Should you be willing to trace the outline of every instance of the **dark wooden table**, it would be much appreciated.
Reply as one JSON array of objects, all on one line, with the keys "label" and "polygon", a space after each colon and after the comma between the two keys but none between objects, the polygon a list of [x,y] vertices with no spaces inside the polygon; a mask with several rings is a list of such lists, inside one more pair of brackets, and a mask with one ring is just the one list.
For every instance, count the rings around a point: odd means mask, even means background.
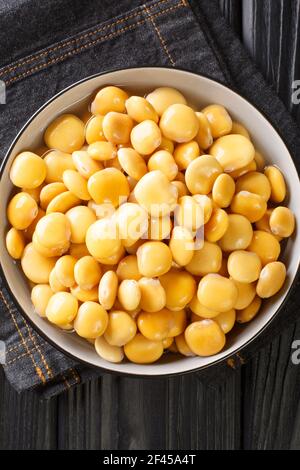
[{"label": "dark wooden table", "polygon": [[[300,379],[300,367],[291,363],[291,345],[294,339],[300,339],[300,321],[286,329],[244,366],[228,374],[224,380],[216,380],[208,384],[194,376],[148,381],[106,375],[99,379],[78,387],[52,401],[40,401],[33,393],[18,394],[8,385],[0,369],[0,449],[211,449],[300,449],[300,410],[299,401]],[[300,0],[220,0],[221,12],[238,34],[270,84],[274,87],[294,116],[300,120],[297,106],[292,105],[292,81],[300,78],[300,44],[299,40]]]}]

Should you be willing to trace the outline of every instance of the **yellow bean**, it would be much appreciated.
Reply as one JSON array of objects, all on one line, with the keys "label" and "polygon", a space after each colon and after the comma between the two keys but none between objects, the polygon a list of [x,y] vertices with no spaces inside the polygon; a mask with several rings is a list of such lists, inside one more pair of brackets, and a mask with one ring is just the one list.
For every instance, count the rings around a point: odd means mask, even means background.
[{"label": "yellow bean", "polygon": [[181,181],[173,180],[172,183],[176,188],[178,193],[178,197],[180,198],[189,194],[189,192],[185,183]]},{"label": "yellow bean", "polygon": [[172,155],[167,151],[163,150],[159,150],[152,154],[148,161],[148,170],[151,171],[159,170],[166,175],[169,181],[173,181],[177,175],[178,171],[178,167]]},{"label": "yellow bean", "polygon": [[107,168],[94,174],[89,178],[88,183],[88,190],[90,194],[94,201],[98,204],[106,203],[110,202],[114,207],[118,207],[120,203],[127,199],[129,195],[129,187],[128,182],[124,174],[120,171],[114,168]]},{"label": "yellow bean", "polygon": [[101,141],[97,141],[92,143],[88,146],[87,153],[94,159],[100,161],[105,161],[113,159],[117,156],[117,149],[116,145],[110,142]]},{"label": "yellow bean", "polygon": [[240,177],[250,172],[256,171],[257,170],[257,166],[255,160],[252,160],[249,164],[242,167],[236,170],[227,173],[235,180],[236,180]]},{"label": "yellow bean", "polygon": [[167,245],[160,241],[149,241],[140,246],[137,251],[137,256],[138,268],[140,272],[143,276],[150,277],[155,277],[160,276],[164,274],[170,270],[172,262],[172,255],[171,251]]},{"label": "yellow bean", "polygon": [[42,317],[46,317],[46,309],[49,301],[53,294],[52,290],[48,284],[38,284],[33,287],[33,288],[31,292],[31,300],[33,304],[35,310],[38,314],[38,315]]},{"label": "yellow bean", "polygon": [[35,249],[37,251],[42,255],[46,257],[57,257],[62,255],[68,251],[69,247],[69,242],[64,243],[66,244],[50,247],[51,248],[44,246],[38,239],[37,234],[38,233],[34,232],[32,238],[32,242],[33,246]]},{"label": "yellow bean", "polygon": [[121,281],[128,279],[132,279],[133,280],[138,281],[142,276],[138,269],[137,259],[136,255],[129,255],[125,257],[119,262],[116,272],[116,273],[118,277]]},{"label": "yellow bean", "polygon": [[102,277],[99,284],[98,294],[99,302],[105,309],[110,310],[113,306],[115,302],[117,296],[118,284],[118,277],[114,271],[110,270],[105,272]]},{"label": "yellow bean", "polygon": [[72,287],[75,283],[74,270],[76,263],[76,259],[69,255],[65,255],[58,259],[55,266],[55,272],[58,279],[65,287]]},{"label": "yellow bean", "polygon": [[7,212],[7,216],[8,220],[13,227],[18,230],[23,230],[29,227],[30,225],[38,215],[38,207],[36,202],[29,194],[24,192],[20,192],[15,195],[10,201],[8,205]]},{"label": "yellow bean", "polygon": [[111,346],[104,338],[105,337],[101,336],[96,338],[95,343],[95,348],[98,355],[105,360],[109,362],[116,363],[121,363],[124,357],[124,353],[123,348],[115,346]]},{"label": "yellow bean", "polygon": [[67,292],[58,292],[53,294],[48,303],[46,309],[46,315],[49,321],[57,325],[64,325],[72,322],[75,318],[77,314],[78,310],[78,302],[76,298],[71,294]]},{"label": "yellow bean", "polygon": [[80,175],[78,171],[72,170],[66,170],[63,175],[63,181],[67,189],[79,199],[88,201],[89,199],[90,201],[90,195],[87,188],[87,182],[85,178]]},{"label": "yellow bean", "polygon": [[186,270],[192,274],[199,276],[203,276],[209,273],[216,273],[220,270],[222,261],[222,251],[218,245],[207,241],[204,241],[202,248],[194,251],[193,257],[191,261],[186,265]]},{"label": "yellow bean", "polygon": [[236,313],[234,309],[232,309],[227,312],[220,313],[219,315],[214,318],[214,322],[215,320],[221,328],[224,333],[226,334],[230,331],[231,331],[234,326],[236,318]]},{"label": "yellow bean", "polygon": [[130,148],[122,148],[118,150],[118,159],[121,166],[125,173],[135,180],[136,182],[142,178],[147,172],[147,166],[144,159],[134,149]]},{"label": "yellow bean", "polygon": [[287,237],[291,236],[295,228],[295,219],[294,215],[291,210],[286,207],[278,206],[272,212],[270,216],[269,222],[270,228],[273,234],[280,237]]},{"label": "yellow bean", "polygon": [[173,104],[166,109],[161,117],[159,124],[162,134],[167,138],[176,142],[181,143],[187,142],[195,138],[198,132],[199,128],[199,121],[193,109],[188,106],[184,104]]},{"label": "yellow bean", "polygon": [[76,261],[74,267],[74,280],[82,289],[87,290],[91,289],[95,286],[99,284],[101,277],[102,272],[100,264],[91,256],[84,256]]},{"label": "yellow bean", "polygon": [[84,338],[90,338],[94,339],[102,335],[105,331],[107,327],[108,323],[108,315],[106,311],[102,306],[95,302],[88,301],[85,302],[79,307],[77,315],[74,321],[74,329],[78,335]]},{"label": "yellow bean", "polygon": [[[142,177],[135,187],[134,192],[137,202],[151,214],[151,216],[158,217],[166,215],[173,211],[176,205],[178,196],[177,189],[167,178],[161,171],[157,170],[148,173]],[[156,191],[152,190],[157,187]]]},{"label": "yellow bean", "polygon": [[173,269],[167,273],[159,277],[162,287],[164,288],[166,295],[166,307],[171,310],[175,311],[184,309],[187,305],[192,299],[195,294],[196,290],[196,283],[192,275],[185,271],[181,271],[177,269]]},{"label": "yellow bean", "polygon": [[141,238],[143,234],[147,231],[148,227],[148,214],[145,209],[134,203],[125,203],[120,206],[117,211],[115,217],[117,224],[119,236],[122,241],[122,243],[125,247],[133,245],[137,240]]},{"label": "yellow bean", "polygon": [[115,346],[124,346],[133,339],[136,334],[137,328],[135,321],[126,312],[122,311],[111,311],[109,314],[108,325],[104,334],[104,338],[110,345]]},{"label": "yellow bean", "polygon": [[250,304],[253,300],[256,294],[256,284],[254,283],[249,283],[239,282],[233,279],[231,279],[234,283],[236,286],[238,290],[238,297],[236,303],[234,307],[236,309],[241,310],[249,306]]},{"label": "yellow bean", "polygon": [[50,183],[55,183],[59,182],[62,183],[63,179],[63,175],[64,171],[70,169],[75,171],[75,165],[72,157],[70,154],[55,150],[53,150],[46,154],[44,158],[45,163],[47,168],[47,172],[45,180],[45,183],[49,184]]},{"label": "yellow bean", "polygon": [[225,335],[218,323],[213,320],[209,319],[205,319],[193,323],[188,326],[185,332],[185,339],[189,348],[191,349],[194,354],[201,356],[210,356],[216,354],[222,350],[225,345],[226,340]]},{"label": "yellow bean", "polygon": [[51,149],[55,149],[63,152],[70,153],[74,151],[78,150],[84,145],[85,137],[85,126],[83,122],[76,116],[71,114],[64,114],[55,119],[47,128],[44,135],[44,139],[47,146]]},{"label": "yellow bean", "polygon": [[255,297],[251,303],[245,308],[241,310],[237,310],[236,313],[236,321],[239,323],[245,323],[251,321],[257,314],[261,306],[262,301],[261,300],[258,296],[255,296]]},{"label": "yellow bean", "polygon": [[191,142],[182,143],[177,145],[174,152],[174,156],[175,162],[180,170],[186,170],[186,169],[191,162],[192,161],[200,155],[200,151],[198,143],[195,141],[189,141]]},{"label": "yellow bean", "polygon": [[150,120],[145,120],[133,127],[130,137],[131,142],[133,147],[139,154],[144,155],[150,155],[161,145],[162,137],[160,129],[154,121]]},{"label": "yellow bean", "polygon": [[193,194],[199,194],[206,195],[211,192],[214,183],[218,176],[223,172],[222,168],[218,162],[215,158],[209,155],[202,155],[191,162],[188,167],[185,174],[185,178],[186,184],[189,190]]},{"label": "yellow bean", "polygon": [[26,188],[22,188],[22,192],[28,193],[37,203],[38,205],[40,201],[40,195],[41,191],[44,186],[44,184],[41,184],[41,185],[35,188],[31,189]]},{"label": "yellow bean", "polygon": [[263,231],[258,230],[253,232],[253,237],[251,242],[247,249],[252,252],[255,252],[260,258],[263,266],[278,259],[281,250],[280,245],[278,241],[274,235],[268,233]]},{"label": "yellow bean", "polygon": [[193,257],[194,253],[194,243],[192,234],[189,229],[185,227],[179,226],[174,227],[169,245],[174,261],[180,266],[185,266],[190,263]]},{"label": "yellow bean", "polygon": [[268,179],[264,174],[257,172],[250,172],[238,178],[236,182],[236,191],[237,193],[241,191],[246,191],[260,195],[265,201],[269,200],[271,193],[271,186]]},{"label": "yellow bean", "polygon": [[69,251],[70,255],[77,259],[81,259],[82,257],[90,255],[89,254],[89,252],[87,248],[85,243],[79,244],[74,244],[72,243],[71,242]]},{"label": "yellow bean", "polygon": [[64,248],[69,245],[71,237],[71,229],[69,221],[65,214],[57,213],[52,213],[44,216],[37,224],[35,232],[37,237],[37,241],[45,247],[51,249],[55,249]]},{"label": "yellow bean", "polygon": [[141,298],[141,293],[140,288],[137,281],[132,279],[128,279],[121,281],[118,291],[118,299],[124,309],[130,311],[135,310],[139,306]]},{"label": "yellow bean", "polygon": [[102,125],[104,116],[100,115],[98,115],[90,118],[86,124],[85,131],[85,138],[87,143],[90,144],[94,142],[100,141],[104,141],[105,139],[103,132]]},{"label": "yellow bean", "polygon": [[48,284],[49,278],[51,272],[54,267],[56,260],[55,258],[47,258],[36,251],[31,242],[25,248],[22,256],[21,263],[22,268],[25,275],[28,279],[36,284]]},{"label": "yellow bean", "polygon": [[204,222],[203,209],[201,205],[197,203],[197,200],[191,196],[184,196],[178,200],[178,205],[175,211],[175,219],[177,224],[181,226],[185,227],[191,231],[195,231],[196,230],[203,225]]},{"label": "yellow bean", "polygon": [[276,203],[280,203],[285,199],[286,195],[286,185],[284,177],[280,170],[277,167],[273,166],[267,166],[265,169],[264,173],[265,175],[268,179],[270,183],[271,187],[271,196],[270,198],[272,202]]},{"label": "yellow bean", "polygon": [[173,154],[174,150],[174,144],[171,140],[166,138],[167,137],[162,136],[161,140],[161,144],[160,145],[157,149],[158,150],[165,150]]},{"label": "yellow bean", "polygon": [[151,103],[153,107],[160,117],[168,107],[174,104],[186,104],[186,100],[184,96],[177,90],[173,88],[167,87],[161,87],[156,89],[152,92],[146,96],[147,101]]},{"label": "yellow bean", "polygon": [[21,231],[19,231],[13,227],[7,232],[6,239],[6,247],[8,252],[11,257],[15,259],[19,259],[22,257],[25,246],[25,242],[24,237]]},{"label": "yellow bean", "polygon": [[174,342],[174,338],[168,337],[170,338],[166,338],[162,340],[163,348],[165,349],[169,349],[172,345]]},{"label": "yellow bean", "polygon": [[34,220],[33,221],[23,232],[23,234],[25,238],[27,241],[31,241],[33,237],[34,232],[37,224],[40,219],[45,216],[45,211],[41,210],[43,209],[38,208],[38,213]]},{"label": "yellow bean", "polygon": [[105,115],[111,111],[115,111],[121,113],[125,112],[125,103],[128,98],[128,96],[126,92],[118,87],[114,86],[107,86],[98,91],[91,105],[91,110],[93,114],[99,115]]},{"label": "yellow bean", "polygon": [[10,179],[14,185],[21,188],[32,189],[39,187],[44,181],[46,177],[47,168],[45,163],[43,159],[39,156],[31,152],[22,152],[15,158],[12,164],[10,171]]},{"label": "yellow bean", "polygon": [[125,105],[128,115],[135,121],[139,123],[146,120],[153,120],[156,124],[158,121],[158,115],[151,103],[144,98],[139,96],[132,96],[126,100]]},{"label": "yellow bean", "polygon": [[259,171],[263,172],[265,167],[265,159],[263,155],[259,152],[256,149],[254,159],[256,163],[258,171]]},{"label": "yellow bean", "polygon": [[170,326],[172,325],[173,319],[173,313],[165,308],[161,310],[154,312],[148,312],[142,311],[139,315],[137,321],[138,327],[143,336],[150,340],[155,341],[160,341],[169,337]]},{"label": "yellow bean", "polygon": [[80,204],[81,200],[70,191],[66,191],[60,194],[59,194],[52,199],[48,205],[46,211],[47,214],[58,212],[64,213],[71,209],[71,208],[76,206]]},{"label": "yellow bean", "polygon": [[212,214],[213,209],[213,205],[212,200],[211,198],[205,195],[201,195],[195,194],[193,197],[194,199],[201,208],[203,213],[203,223],[206,224],[209,220]]},{"label": "yellow bean", "polygon": [[230,175],[222,173],[216,179],[213,186],[212,191],[212,197],[214,202],[221,208],[225,208],[229,206],[235,193],[235,183],[233,179]]},{"label": "yellow bean", "polygon": [[140,307],[144,310],[148,312],[154,312],[159,311],[165,307],[166,303],[166,295],[165,291],[160,282],[159,279],[154,278],[142,277],[138,282],[141,292],[141,296]]},{"label": "yellow bean", "polygon": [[169,238],[170,233],[172,228],[172,224],[171,219],[169,215],[167,215],[163,217],[150,217],[150,219],[148,223],[148,239],[157,240],[161,240]]},{"label": "yellow bean", "polygon": [[231,172],[239,169],[244,167],[250,163],[254,159],[255,151],[252,143],[248,139],[241,135],[235,134],[231,134],[218,138],[213,144],[210,149],[210,154],[215,157],[222,167],[225,172]]},{"label": "yellow bean", "polygon": [[235,214],[228,214],[228,218],[229,224],[227,230],[223,236],[218,242],[222,250],[227,252],[236,250],[245,249],[250,245],[252,238],[253,234],[253,230],[251,224],[247,218],[241,215]]},{"label": "yellow bean", "polygon": [[[198,298],[196,294],[191,301],[189,305],[190,310],[199,317],[204,318],[213,318],[219,315],[221,313],[220,312],[206,307],[200,303]],[[199,321],[199,318],[196,318],[196,321]]]},{"label": "yellow bean", "polygon": [[175,343],[178,350],[181,354],[188,357],[195,356],[195,355],[189,347],[186,342],[184,333],[181,334],[175,337]]},{"label": "yellow bean", "polygon": [[[61,182],[54,182],[48,184],[43,187],[40,193],[40,205],[43,210],[46,210],[50,202],[58,195],[67,191],[67,187]],[[73,172],[75,170],[65,170],[64,174],[65,173],[71,171]]]},{"label": "yellow bean", "polygon": [[212,310],[220,312],[224,312],[230,310],[235,306],[238,296],[238,291],[235,285],[231,280],[221,276],[218,274],[208,274],[202,278],[199,284],[197,294],[199,302],[206,307]]},{"label": "yellow bean", "polygon": [[162,341],[153,341],[146,338],[141,334],[139,332],[131,341],[124,346],[124,351],[127,358],[132,362],[140,364],[147,364],[155,362],[162,356],[163,352],[163,346]]},{"label": "yellow bean", "polygon": [[96,258],[107,258],[114,255],[119,251],[121,246],[121,242],[117,235],[117,229],[115,221],[108,218],[98,220],[91,225],[89,227],[86,234],[86,244],[90,254]]},{"label": "yellow bean", "polygon": [[259,257],[256,253],[248,251],[241,250],[237,250],[230,254],[228,260],[228,271],[233,280],[244,283],[250,283],[256,281],[259,277],[262,268],[261,261]]},{"label": "yellow bean", "polygon": [[268,264],[262,269],[256,288],[257,295],[262,298],[268,298],[276,294],[282,287],[285,281],[286,275],[286,270],[285,265],[281,262],[275,261],[277,262],[272,262]]},{"label": "yellow bean", "polygon": [[241,123],[234,121],[232,122],[232,126],[231,133],[234,134],[238,134],[242,135],[248,139],[251,140],[250,135],[248,131]]},{"label": "yellow bean", "polygon": [[232,120],[226,109],[222,105],[213,104],[203,108],[202,112],[206,117],[209,123],[211,129],[212,137],[215,139],[230,133],[232,130]]},{"label": "yellow bean", "polygon": [[110,142],[114,144],[127,144],[130,140],[130,134],[133,127],[133,121],[128,115],[116,112],[110,112],[105,115],[102,123],[103,131],[105,138]]},{"label": "yellow bean", "polygon": [[[273,209],[267,209],[267,210],[261,219],[260,219],[255,223],[255,227],[257,230],[261,230],[270,233],[272,233],[270,226],[270,218],[273,211]],[[280,241],[283,239],[280,236],[273,234],[278,241]]]},{"label": "yellow bean", "polygon": [[72,154],[72,157],[74,166],[80,174],[82,176],[86,179],[88,179],[94,174],[98,172],[103,169],[103,167],[102,163],[91,158],[87,151],[77,151]]},{"label": "yellow bean", "polygon": [[68,288],[63,285],[58,279],[55,270],[55,268],[53,268],[49,276],[49,284],[51,289],[54,293],[59,292],[64,292],[68,291]]},{"label": "yellow bean", "polygon": [[98,262],[104,265],[111,266],[111,269],[116,269],[116,266],[119,262],[125,255],[125,249],[121,244],[119,248],[113,255],[107,257],[103,257],[97,258]]},{"label": "yellow bean", "polygon": [[206,115],[201,112],[196,112],[196,115],[198,119],[199,123],[199,129],[195,139],[198,143],[200,147],[200,148],[205,150],[209,148],[212,144],[213,143],[213,139],[210,125]]},{"label": "yellow bean", "polygon": [[70,209],[66,214],[67,219],[69,223],[71,231],[71,242],[81,244],[85,242],[85,239],[88,228],[96,221],[96,216],[92,210],[85,206],[78,206]]},{"label": "yellow bean", "polygon": [[204,227],[204,232],[206,240],[211,242],[215,242],[219,240],[223,237],[227,230],[229,226],[229,220],[227,212],[224,210],[216,207],[213,211],[211,216],[208,222]]},{"label": "yellow bean", "polygon": [[264,198],[260,195],[243,190],[239,192],[234,196],[230,207],[233,212],[247,217],[250,222],[254,223],[262,218],[267,209],[267,204]]},{"label": "yellow bean", "polygon": [[80,288],[80,286],[75,285],[70,288],[70,290],[73,296],[77,298],[80,302],[93,301],[97,301],[98,299],[98,287],[96,286],[91,289],[88,290]]}]

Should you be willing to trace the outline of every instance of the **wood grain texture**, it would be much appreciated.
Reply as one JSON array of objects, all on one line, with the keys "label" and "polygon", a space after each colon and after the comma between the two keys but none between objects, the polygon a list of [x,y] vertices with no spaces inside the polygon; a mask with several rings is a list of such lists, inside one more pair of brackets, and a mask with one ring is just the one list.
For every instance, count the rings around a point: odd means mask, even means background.
[{"label": "wood grain texture", "polygon": [[[101,378],[79,386],[53,400],[40,402],[33,392],[19,395],[11,389],[0,369],[0,449],[150,449],[252,449],[300,449],[300,410],[299,401],[300,379],[300,367],[294,366],[290,359],[293,339],[300,339],[300,321],[285,330],[242,368],[228,373],[226,377],[217,378],[208,382],[194,374],[171,379],[143,380],[105,375]],[[300,0],[220,0],[221,13],[241,38],[269,83],[273,86],[300,124],[299,106],[292,103],[292,81],[300,78],[300,58],[299,27]]]}]

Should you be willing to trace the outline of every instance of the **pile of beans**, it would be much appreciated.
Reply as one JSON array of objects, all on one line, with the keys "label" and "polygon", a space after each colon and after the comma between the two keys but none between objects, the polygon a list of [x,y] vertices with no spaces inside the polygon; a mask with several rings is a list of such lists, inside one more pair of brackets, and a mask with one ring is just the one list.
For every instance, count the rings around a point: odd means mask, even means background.
[{"label": "pile of beans", "polygon": [[255,149],[248,132],[242,124],[233,121],[225,108],[217,104],[209,105],[199,112],[188,106],[185,97],[177,90],[165,87],[157,88],[145,97],[128,95],[124,90],[114,86],[107,86],[96,93],[90,107],[80,117],[70,114],[61,115],[50,124],[44,135],[45,147],[20,153],[11,165],[10,178],[16,190],[7,207],[7,217],[11,226],[6,237],[7,250],[14,259],[21,261],[22,270],[30,282],[32,302],[37,313],[63,330],[73,331],[94,345],[98,354],[107,361],[121,362],[125,356],[132,362],[145,364],[157,361],[166,350],[180,353],[185,356],[211,356],[221,351],[235,322],[246,323],[257,315],[263,299],[271,297],[282,288],[286,275],[286,268],[279,259],[282,239],[292,236],[295,225],[294,214],[282,204],[286,196],[286,184],[281,171],[275,166],[265,166],[263,156]]}]

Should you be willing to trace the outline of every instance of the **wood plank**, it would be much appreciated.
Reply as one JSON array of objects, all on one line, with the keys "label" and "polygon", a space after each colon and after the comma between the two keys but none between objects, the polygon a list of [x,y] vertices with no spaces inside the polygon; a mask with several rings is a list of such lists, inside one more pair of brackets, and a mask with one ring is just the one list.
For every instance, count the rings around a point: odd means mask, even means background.
[{"label": "wood plank", "polygon": [[19,449],[56,449],[56,431],[57,423],[56,419],[57,405],[56,399],[49,401],[40,401],[38,396],[31,392],[19,394],[14,391],[5,378],[3,370],[0,366],[0,449],[12,450]]},{"label": "wood plank", "polygon": [[[294,339],[300,339],[300,321],[286,330],[249,362],[243,369],[243,388],[244,392],[243,407],[244,436],[243,441],[244,447],[250,449],[300,449],[300,417],[299,400],[300,368],[291,363],[291,345]],[[300,64],[299,27],[300,0],[291,1],[281,0],[274,2],[267,0],[263,2],[256,0],[243,0],[243,41],[267,80],[276,90],[287,107],[300,124],[299,106],[292,104],[292,81],[296,79]]]},{"label": "wood plank", "polygon": [[240,0],[219,0],[219,2],[221,13],[225,18],[228,23],[241,38],[242,34],[242,5]]}]

